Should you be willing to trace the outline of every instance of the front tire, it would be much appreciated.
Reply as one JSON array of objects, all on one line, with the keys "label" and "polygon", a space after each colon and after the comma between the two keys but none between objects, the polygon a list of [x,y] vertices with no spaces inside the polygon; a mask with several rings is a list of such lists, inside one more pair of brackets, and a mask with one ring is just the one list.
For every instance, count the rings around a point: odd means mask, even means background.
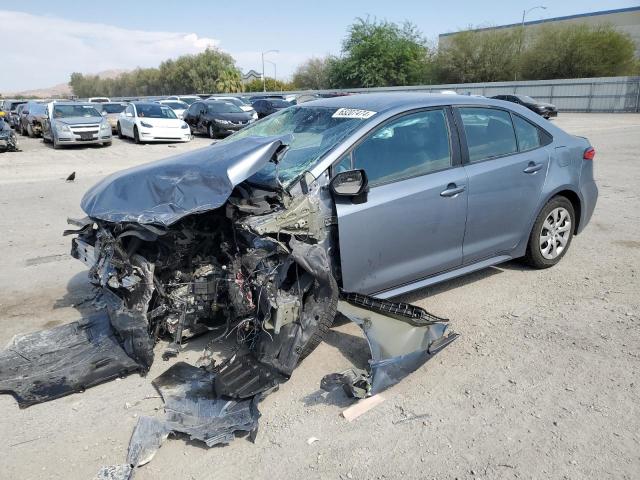
[{"label": "front tire", "polygon": [[32,138],[36,137],[35,136],[33,129],[31,125],[27,125],[27,133],[28,137]]},{"label": "front tire", "polygon": [[120,123],[118,123],[117,126],[117,134],[119,139],[124,139],[124,136],[122,132]]},{"label": "front tire", "polygon": [[531,231],[524,261],[534,268],[542,269],[551,267],[558,263],[566,253],[571,243],[575,226],[575,212],[572,204],[566,197],[558,196],[553,198],[547,203],[538,216]]},{"label": "front tire", "polygon": [[52,135],[51,141],[52,143],[53,149],[56,149],[54,150],[60,149],[60,146],[55,137],[55,136]]},{"label": "front tire", "polygon": [[137,144],[141,144],[141,140],[140,139],[138,130],[136,125],[136,127],[134,127],[134,142]]},{"label": "front tire", "polygon": [[212,125],[210,123],[207,128],[207,134],[210,139],[212,139],[216,138],[215,132]]}]

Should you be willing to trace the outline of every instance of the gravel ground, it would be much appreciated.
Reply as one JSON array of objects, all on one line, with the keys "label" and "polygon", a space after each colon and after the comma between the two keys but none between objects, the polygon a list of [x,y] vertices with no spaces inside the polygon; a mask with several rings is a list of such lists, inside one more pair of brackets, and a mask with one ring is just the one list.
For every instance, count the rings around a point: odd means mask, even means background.
[{"label": "gravel ground", "polygon": [[[152,462],[138,470],[136,479],[352,478],[357,479],[407,478],[468,479],[630,479],[640,477],[640,329],[640,198],[637,185],[640,174],[640,115],[561,114],[556,123],[571,133],[589,137],[597,152],[595,164],[601,197],[590,225],[573,243],[563,262],[549,270],[533,271],[515,261],[414,293],[404,298],[452,320],[452,328],[462,336],[430,362],[383,395],[387,401],[350,424],[338,415],[351,402],[340,391],[324,397],[317,389],[322,375],[366,362],[369,349],[354,324],[334,327],[326,342],[301,364],[290,380],[261,404],[262,420],[255,445],[240,437],[229,446],[207,449],[182,437],[167,439]],[[54,151],[39,140],[22,138],[23,153],[0,154],[0,344],[6,344],[13,335],[55,326],[77,319],[89,294],[84,265],[68,256],[69,239],[61,236],[68,216],[83,216],[78,205],[83,192],[104,175],[122,168],[203,146],[210,141],[199,137],[188,144],[140,146],[115,139],[112,147]],[[157,346],[155,363],[146,379],[135,375],[21,411],[11,396],[0,396],[0,477],[27,479],[91,479],[101,465],[124,462],[129,438],[139,415],[160,415],[162,404],[150,382],[171,364],[159,359],[164,345]],[[203,340],[189,343],[179,360],[197,360]],[[75,170],[76,182],[66,183],[64,179]],[[309,437],[320,439],[309,446]]]}]

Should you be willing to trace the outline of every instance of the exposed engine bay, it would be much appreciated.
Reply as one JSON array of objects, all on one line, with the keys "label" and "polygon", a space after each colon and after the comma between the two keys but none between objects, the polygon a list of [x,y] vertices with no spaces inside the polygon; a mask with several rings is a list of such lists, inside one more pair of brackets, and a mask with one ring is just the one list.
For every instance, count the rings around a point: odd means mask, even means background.
[{"label": "exposed engine bay", "polygon": [[[125,350],[147,370],[153,359],[153,346],[160,337],[173,340],[164,357],[176,355],[184,338],[210,331],[219,339],[235,336],[239,347],[247,347],[258,360],[289,376],[300,358],[311,351],[319,342],[318,329],[330,327],[337,305],[338,287],[327,267],[329,262],[316,237],[311,237],[306,226],[301,226],[305,218],[295,218],[299,226],[290,228],[281,218],[283,210],[275,192],[252,190],[249,203],[232,196],[225,208],[186,217],[167,228],[131,223],[113,223],[86,219],[76,223],[81,226],[73,242],[72,255],[88,263],[90,281],[106,293],[103,297],[114,326],[124,340]],[[246,210],[254,212],[260,208],[269,213],[258,217],[246,214]],[[133,322],[150,335],[147,341],[137,329],[130,328]],[[294,233],[296,227],[306,239],[300,241]],[[273,220],[277,230],[270,234],[269,220]],[[326,270],[322,276],[315,275],[320,270]]]}]

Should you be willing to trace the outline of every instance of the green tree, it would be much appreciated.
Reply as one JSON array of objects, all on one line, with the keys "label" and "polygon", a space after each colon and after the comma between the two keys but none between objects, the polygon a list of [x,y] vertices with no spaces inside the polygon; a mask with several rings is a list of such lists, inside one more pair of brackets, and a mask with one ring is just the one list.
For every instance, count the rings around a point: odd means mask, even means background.
[{"label": "green tree", "polygon": [[147,96],[169,94],[207,93],[217,91],[221,77],[225,78],[227,87],[237,89],[239,84],[236,80],[240,79],[240,72],[235,66],[235,61],[231,56],[214,48],[209,48],[200,54],[182,56],[174,60],[163,61],[158,68],[140,68],[111,79],[101,78],[94,75],[85,75],[76,72],[72,74],[69,83],[75,95],[79,97],[102,96]]},{"label": "green tree", "polygon": [[438,82],[447,83],[491,82],[496,81],[513,80],[517,70],[517,55],[519,46],[520,32],[516,30],[499,30],[477,31],[468,30],[452,35],[444,47],[439,48],[436,58],[436,69]]},{"label": "green tree", "polygon": [[[273,78],[265,77],[266,91],[270,92],[274,92],[295,90],[295,86],[292,84],[278,80],[274,80]],[[263,83],[261,79],[256,79],[252,81],[244,84],[244,92],[263,92]]]},{"label": "green tree", "polygon": [[409,22],[400,25],[385,21],[358,18],[349,28],[342,45],[342,56],[330,60],[329,80],[332,87],[371,87],[421,84],[428,81],[429,67],[431,54],[424,39],[416,26]]},{"label": "green tree", "polygon": [[240,72],[236,69],[227,69],[220,74],[216,83],[216,88],[218,92],[227,93],[235,93],[242,92],[243,90],[242,78]]},{"label": "green tree", "polygon": [[633,75],[637,68],[637,60],[634,55],[635,45],[629,34],[621,32],[608,24],[596,25],[577,24],[579,25],[546,25],[535,30],[533,37],[525,46],[522,54],[521,69],[523,79],[542,79],[575,78],[628,75]]},{"label": "green tree", "polygon": [[330,87],[330,70],[332,62],[330,57],[319,58],[313,57],[302,64],[298,66],[293,75],[292,84],[298,89],[305,89],[322,90]]}]

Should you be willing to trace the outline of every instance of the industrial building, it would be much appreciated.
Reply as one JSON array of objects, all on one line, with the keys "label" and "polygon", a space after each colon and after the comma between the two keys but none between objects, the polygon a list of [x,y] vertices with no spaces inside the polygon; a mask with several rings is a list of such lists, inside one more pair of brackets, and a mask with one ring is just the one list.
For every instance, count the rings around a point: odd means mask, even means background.
[{"label": "industrial building", "polygon": [[[527,31],[534,30],[541,26],[550,24],[557,25],[572,25],[579,24],[596,25],[607,24],[611,25],[618,30],[629,34],[634,42],[636,47],[636,56],[640,56],[640,6],[580,14],[568,16],[544,19],[491,27],[475,29],[473,31],[481,32],[502,29],[513,29],[520,28],[523,24]],[[446,47],[448,42],[457,34],[462,32],[452,32],[439,35],[439,47]]]}]

